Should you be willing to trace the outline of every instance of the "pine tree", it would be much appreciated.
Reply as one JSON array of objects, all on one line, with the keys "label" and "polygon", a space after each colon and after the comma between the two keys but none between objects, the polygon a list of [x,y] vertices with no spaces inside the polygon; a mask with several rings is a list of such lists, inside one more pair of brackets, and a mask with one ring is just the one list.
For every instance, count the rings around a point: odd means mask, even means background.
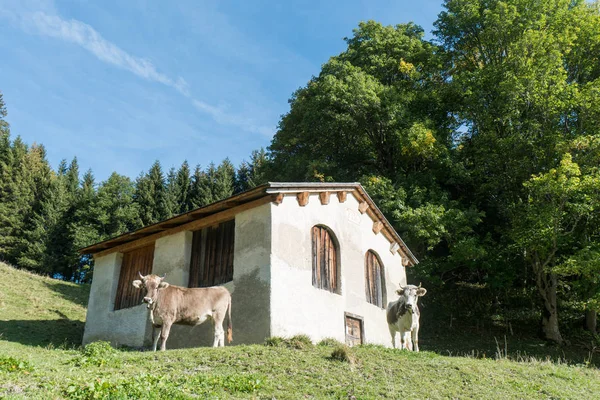
[{"label": "pine tree", "polygon": [[235,193],[239,193],[255,187],[267,182],[266,173],[265,169],[268,161],[265,150],[262,147],[261,149],[252,151],[251,156],[251,162],[242,161],[236,173],[235,186]]},{"label": "pine tree", "polygon": [[179,207],[178,213],[184,213],[191,210],[192,206],[190,200],[191,185],[190,170],[187,161],[184,161],[181,166],[177,173],[176,180],[176,184],[177,196],[176,201]]},{"label": "pine tree", "polygon": [[[27,223],[23,238],[23,247],[18,261],[19,265],[68,280],[73,280],[79,263],[76,241],[77,225],[76,216],[79,194],[79,166],[75,157],[67,168],[64,159],[59,166],[59,175],[51,180],[42,197],[34,206],[33,214]],[[36,246],[31,246],[32,242]]]},{"label": "pine tree", "polygon": [[169,218],[179,213],[178,194],[179,190],[177,186],[177,175],[175,170],[172,166],[167,175],[165,190],[165,212],[164,219]]},{"label": "pine tree", "polygon": [[212,183],[212,203],[229,197],[234,193],[235,175],[235,168],[227,157],[216,169],[214,173],[214,177]]},{"label": "pine tree", "polygon": [[[34,270],[41,273],[51,274],[51,269],[46,263],[46,248],[49,232],[55,222],[61,215],[47,210],[55,211],[51,205],[58,196],[53,191],[56,179],[46,159],[46,154],[43,146],[33,145],[26,152],[15,170],[13,183],[15,188],[13,200],[14,212],[13,217],[19,222],[13,226],[12,234],[3,238],[10,240],[12,244],[8,260],[22,267]],[[19,158],[24,145],[15,141],[12,146]],[[52,223],[47,222],[50,217]]]},{"label": "pine tree", "polygon": [[0,92],[0,177],[1,179],[2,169],[6,165],[10,163],[10,131],[8,122],[5,119],[7,115],[7,112],[3,98],[2,92]]},{"label": "pine tree", "polygon": [[214,183],[216,178],[217,170],[215,165],[212,161],[207,167],[201,177],[200,192],[200,205],[205,206],[214,202]]},{"label": "pine tree", "polygon": [[157,159],[150,169],[147,174],[141,174],[136,181],[136,189],[134,199],[139,207],[139,215],[141,223],[144,226],[156,223],[165,219],[167,212],[167,204],[165,182],[160,163]]},{"label": "pine tree", "polygon": [[194,172],[191,178],[187,208],[190,210],[203,206],[202,201],[202,187],[204,179],[204,173],[201,168],[200,165],[196,165]]},{"label": "pine tree", "polygon": [[142,226],[139,214],[139,206],[134,200],[134,194],[137,190],[133,183],[129,178],[113,172],[107,181],[103,182],[100,186],[97,191],[95,212],[97,216],[99,240],[104,240],[139,228]]},{"label": "pine tree", "polygon": [[[75,202],[75,218],[69,228],[74,234],[74,248],[79,249],[100,241],[97,200],[97,196],[94,177],[90,168],[83,176],[80,189]],[[92,261],[87,255],[82,257],[77,257],[74,279],[79,282],[87,282],[91,281]]]},{"label": "pine tree", "polygon": [[251,165],[247,161],[243,160],[240,164],[236,172],[236,176],[234,188],[235,193],[239,193],[245,191],[249,189],[249,185],[248,183],[250,179],[251,173]]}]

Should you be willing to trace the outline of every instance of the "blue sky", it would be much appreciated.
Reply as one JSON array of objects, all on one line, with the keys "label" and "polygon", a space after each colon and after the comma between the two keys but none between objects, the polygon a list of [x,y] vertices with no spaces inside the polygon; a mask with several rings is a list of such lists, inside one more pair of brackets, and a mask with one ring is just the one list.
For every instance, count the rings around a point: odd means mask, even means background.
[{"label": "blue sky", "polygon": [[322,64],[345,49],[343,38],[349,36],[360,21],[373,19],[387,25],[413,21],[429,32],[441,8],[442,0],[386,1],[260,1],[175,0],[170,2],[133,0],[0,0],[0,87],[7,105],[12,136],[21,135],[27,143],[43,143],[54,169],[61,159],[77,157],[82,170],[92,169],[97,181],[105,180],[113,170],[134,178],[158,159],[166,170],[187,160],[191,165],[218,162],[228,156],[236,166],[255,149],[268,146],[281,116],[290,109],[287,101],[292,93],[319,72]]}]

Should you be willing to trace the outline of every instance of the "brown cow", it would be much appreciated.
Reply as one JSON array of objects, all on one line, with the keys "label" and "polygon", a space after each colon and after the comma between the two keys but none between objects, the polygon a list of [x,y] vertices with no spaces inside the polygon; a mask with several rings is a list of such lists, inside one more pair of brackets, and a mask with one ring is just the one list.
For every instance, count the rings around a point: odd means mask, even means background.
[{"label": "brown cow", "polygon": [[159,336],[161,340],[161,351],[166,350],[166,344],[172,324],[187,325],[195,326],[201,324],[209,318],[213,321],[214,335],[213,347],[224,346],[224,334],[223,323],[226,316],[228,316],[228,324],[227,335],[228,343],[232,342],[231,296],[228,290],[224,287],[186,288],[173,285],[163,281],[165,276],[150,275],[144,276],[139,273],[141,280],[134,280],[132,285],[139,289],[146,288],[147,292],[143,300],[150,312],[150,316],[153,327],[153,351],[156,351]]}]

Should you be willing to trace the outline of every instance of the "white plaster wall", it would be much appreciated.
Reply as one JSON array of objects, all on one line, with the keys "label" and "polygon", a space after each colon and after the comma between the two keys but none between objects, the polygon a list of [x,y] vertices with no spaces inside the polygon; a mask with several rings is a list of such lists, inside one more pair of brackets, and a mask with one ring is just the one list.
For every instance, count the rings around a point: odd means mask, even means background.
[{"label": "white plaster wall", "polygon": [[240,344],[263,343],[266,338],[270,336],[270,289],[271,271],[270,267],[271,257],[271,212],[270,203],[262,205],[242,212],[235,216],[234,269],[234,280],[226,285],[232,294],[233,344]]},{"label": "white plaster wall", "polygon": [[[355,314],[364,318],[364,342],[391,346],[391,338],[386,324],[385,310],[367,302],[365,291],[365,255],[368,250],[374,250],[381,258],[384,268],[387,301],[396,299],[395,291],[398,285],[406,283],[405,271],[399,253],[390,253],[390,244],[382,233],[374,234],[372,230],[373,222],[367,213],[361,214],[358,210],[358,200],[349,193],[345,202],[340,204],[336,195],[332,194],[328,205],[322,205],[317,193],[310,195],[308,204],[304,207],[299,206],[295,195],[286,195],[282,204],[271,204],[272,220],[271,293],[271,336],[289,336],[297,334],[308,334],[315,342],[330,336],[340,341],[345,342],[345,312]],[[335,235],[339,243],[339,257],[341,269],[341,294],[335,294],[312,286],[312,253],[311,228],[318,224],[326,225]]]},{"label": "white plaster wall", "polygon": [[122,260],[122,253],[114,253],[95,259],[95,263],[83,339],[83,345],[98,340],[109,340],[114,346],[126,345],[140,348],[144,343],[147,327],[145,306],[141,305],[126,309],[114,311],[114,305]]}]

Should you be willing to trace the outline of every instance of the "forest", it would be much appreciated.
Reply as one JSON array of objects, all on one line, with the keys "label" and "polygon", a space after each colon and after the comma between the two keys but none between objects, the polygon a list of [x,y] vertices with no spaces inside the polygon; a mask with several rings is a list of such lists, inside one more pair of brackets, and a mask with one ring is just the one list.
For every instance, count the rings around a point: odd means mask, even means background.
[{"label": "forest", "polygon": [[387,27],[375,21],[361,22],[345,40],[346,49],[323,64],[320,73],[291,95],[288,112],[282,116],[269,148],[256,150],[236,168],[227,158],[220,163],[192,167],[186,162],[165,172],[158,160],[134,180],[115,172],[104,182],[96,183],[92,171],[80,172],[76,159],[62,162],[55,171],[49,166],[43,145],[25,143],[9,131],[6,107],[0,93],[0,258],[18,267],[76,282],[89,282],[93,263],[88,256],[78,256],[79,248],[210,203],[268,181],[360,181],[421,262],[410,271],[411,279],[422,283],[456,314],[471,312],[474,319],[518,309],[533,310],[542,338],[563,344],[565,329],[579,324],[595,334],[600,298],[600,4],[581,0],[445,0],[431,39],[426,39],[424,29],[410,22]]}]

